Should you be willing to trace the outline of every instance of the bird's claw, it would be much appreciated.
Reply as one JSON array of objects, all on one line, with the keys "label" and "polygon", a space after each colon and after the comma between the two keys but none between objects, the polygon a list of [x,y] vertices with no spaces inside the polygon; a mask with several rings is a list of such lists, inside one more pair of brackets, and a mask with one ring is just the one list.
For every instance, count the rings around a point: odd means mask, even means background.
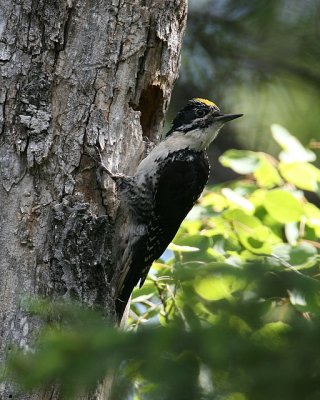
[{"label": "bird's claw", "polygon": [[125,175],[120,173],[114,173],[109,170],[104,164],[102,160],[101,152],[97,146],[93,146],[95,150],[96,156],[95,158],[91,153],[86,153],[97,165],[98,163],[97,172],[97,179],[100,185],[101,185],[102,181],[103,181],[102,176],[102,171],[106,173],[111,178],[115,181],[122,179],[126,176]]}]

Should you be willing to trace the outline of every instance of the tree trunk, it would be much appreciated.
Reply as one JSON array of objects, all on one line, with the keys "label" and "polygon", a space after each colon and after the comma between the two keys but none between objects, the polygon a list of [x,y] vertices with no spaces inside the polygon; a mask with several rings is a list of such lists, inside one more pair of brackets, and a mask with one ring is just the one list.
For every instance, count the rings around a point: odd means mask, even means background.
[{"label": "tree trunk", "polygon": [[[27,349],[40,324],[24,310],[23,300],[33,295],[58,299],[76,299],[86,304],[103,306],[107,317],[114,316],[114,301],[110,287],[110,282],[115,273],[112,242],[116,229],[114,217],[117,204],[113,185],[103,192],[96,182],[94,162],[85,154],[96,145],[101,149],[104,162],[113,172],[133,173],[144,153],[143,135],[156,143],[159,139],[164,117],[173,85],[178,73],[180,50],[186,15],[186,0],[0,0],[0,175],[0,322],[0,361],[4,360],[5,354],[12,343]],[[60,399],[57,388],[50,388],[32,395],[17,394],[11,386],[5,384],[0,387],[0,399]],[[100,389],[100,395],[85,398],[106,398]]]}]

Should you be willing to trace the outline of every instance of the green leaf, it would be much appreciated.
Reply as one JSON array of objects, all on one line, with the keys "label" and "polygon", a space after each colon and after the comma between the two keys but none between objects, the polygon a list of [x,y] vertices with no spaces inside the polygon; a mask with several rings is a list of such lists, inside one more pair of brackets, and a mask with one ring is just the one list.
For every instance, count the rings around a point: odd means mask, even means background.
[{"label": "green leaf", "polygon": [[264,202],[263,204],[267,211],[273,218],[279,222],[284,223],[295,222],[299,221],[303,213],[302,205],[300,203],[292,194],[287,191],[280,189],[276,189],[270,191],[265,194]]},{"label": "green leaf", "polygon": [[218,275],[210,276],[203,279],[196,281],[194,286],[196,291],[200,296],[206,300],[210,301],[214,301],[224,299],[232,299],[232,293],[243,288],[245,286],[245,282],[237,276],[229,274],[224,275],[224,274]]},{"label": "green leaf", "polygon": [[305,148],[294,136],[289,133],[289,131],[282,126],[274,123],[271,127],[272,136],[282,148],[283,150],[279,155],[279,159],[284,162],[287,163],[299,161],[303,162],[314,161],[316,158],[315,153]]},{"label": "green leaf", "polygon": [[312,267],[316,264],[317,260],[317,251],[315,247],[308,243],[302,243],[295,246],[292,246],[287,244],[283,244],[276,246],[273,250],[273,254],[277,255],[279,258],[283,259],[293,266],[297,268],[308,268]]},{"label": "green leaf", "polygon": [[305,203],[303,207],[304,213],[307,219],[305,224],[314,229],[317,237],[320,237],[320,209],[318,208],[313,204],[309,203]]},{"label": "green leaf", "polygon": [[254,207],[252,203],[247,199],[235,191],[229,188],[223,188],[221,192],[231,204],[235,205],[237,208],[241,208],[248,212],[252,213],[254,211]]},{"label": "green leaf", "polygon": [[219,159],[219,160],[223,166],[228,167],[232,169],[236,172],[240,174],[249,174],[253,172],[259,167],[260,161],[259,154],[251,151],[243,150],[227,150]]},{"label": "green leaf", "polygon": [[226,208],[228,206],[228,202],[227,200],[222,194],[214,192],[211,192],[202,197],[201,204],[201,205],[205,207],[210,206],[216,211],[219,212]]},{"label": "green leaf", "polygon": [[312,266],[316,264],[317,258],[317,249],[310,244],[306,243],[302,243],[292,248],[290,252],[290,261],[289,259],[290,264],[294,265],[294,266],[307,268]]},{"label": "green leaf", "polygon": [[272,246],[275,243],[279,242],[281,240],[276,236],[275,236],[269,228],[263,225],[259,219],[253,216],[249,215],[245,213],[241,210],[237,209],[238,210],[229,210],[224,213],[224,217],[229,221],[230,221],[242,245],[247,249],[252,252],[256,254],[271,254]]},{"label": "green leaf", "polygon": [[[209,255],[207,251],[210,246],[210,239],[206,236],[199,234],[194,235],[177,235],[174,240],[174,244],[178,250],[174,250],[175,255],[180,255],[176,258],[181,262],[183,258],[184,262],[188,261],[199,260],[199,259],[204,260],[212,260],[213,257]],[[179,249],[186,250],[181,252]],[[198,250],[192,250],[196,248]]]},{"label": "green leaf", "polygon": [[193,252],[198,252],[199,250],[199,248],[190,246],[185,246],[177,245],[173,243],[170,243],[168,247],[168,249],[172,250],[172,251],[184,253]]},{"label": "green leaf", "polygon": [[276,321],[278,322],[273,322],[265,324],[264,326],[253,334],[253,339],[255,340],[264,346],[271,349],[278,350],[286,344],[283,333],[284,334],[290,331],[290,325],[287,324],[280,321]]},{"label": "green leaf", "polygon": [[264,187],[270,188],[281,184],[282,180],[278,172],[277,168],[275,168],[269,160],[264,154],[260,154],[260,164],[258,168],[254,171],[254,176],[256,179],[259,186]]},{"label": "green leaf", "polygon": [[291,163],[279,163],[279,169],[283,177],[290,183],[301,189],[315,192],[319,191],[320,183],[320,170],[311,164],[303,162],[295,162]]},{"label": "green leaf", "polygon": [[239,392],[234,392],[232,393],[225,398],[224,400],[247,400],[247,397],[243,394]]},{"label": "green leaf", "polygon": [[197,235],[200,230],[201,226],[201,222],[198,218],[198,220],[184,219],[182,227],[184,232],[185,231],[187,234],[192,235]]}]

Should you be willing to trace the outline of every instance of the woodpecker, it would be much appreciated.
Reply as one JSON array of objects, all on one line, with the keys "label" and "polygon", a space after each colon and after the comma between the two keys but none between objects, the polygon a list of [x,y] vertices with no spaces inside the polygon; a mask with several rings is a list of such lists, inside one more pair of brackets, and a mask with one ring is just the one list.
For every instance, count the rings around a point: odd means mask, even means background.
[{"label": "woodpecker", "polygon": [[128,221],[125,234],[124,246],[117,258],[121,265],[117,269],[121,275],[116,276],[114,284],[116,303],[116,313],[120,322],[134,287],[138,284],[142,287],[153,261],[159,258],[173,239],[182,222],[200,196],[208,180],[210,169],[206,150],[226,122],[241,117],[243,114],[223,114],[214,102],[204,99],[196,98],[189,101],[174,119],[171,128],[163,139],[139,165],[134,176],[127,176],[120,174],[115,174],[102,167],[115,182],[119,195],[121,207],[127,211]]}]

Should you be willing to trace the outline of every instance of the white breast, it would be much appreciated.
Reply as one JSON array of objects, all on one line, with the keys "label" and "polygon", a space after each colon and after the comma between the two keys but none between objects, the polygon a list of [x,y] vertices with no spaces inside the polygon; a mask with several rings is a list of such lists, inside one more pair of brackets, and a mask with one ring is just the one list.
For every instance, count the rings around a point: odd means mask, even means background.
[{"label": "white breast", "polygon": [[202,151],[213,141],[222,125],[219,126],[215,125],[211,126],[204,130],[197,129],[187,133],[175,132],[157,145],[152,151],[138,166],[135,176],[140,177],[144,175],[153,175],[158,167],[156,160],[165,159],[168,155],[170,153],[188,148],[197,151]]}]

